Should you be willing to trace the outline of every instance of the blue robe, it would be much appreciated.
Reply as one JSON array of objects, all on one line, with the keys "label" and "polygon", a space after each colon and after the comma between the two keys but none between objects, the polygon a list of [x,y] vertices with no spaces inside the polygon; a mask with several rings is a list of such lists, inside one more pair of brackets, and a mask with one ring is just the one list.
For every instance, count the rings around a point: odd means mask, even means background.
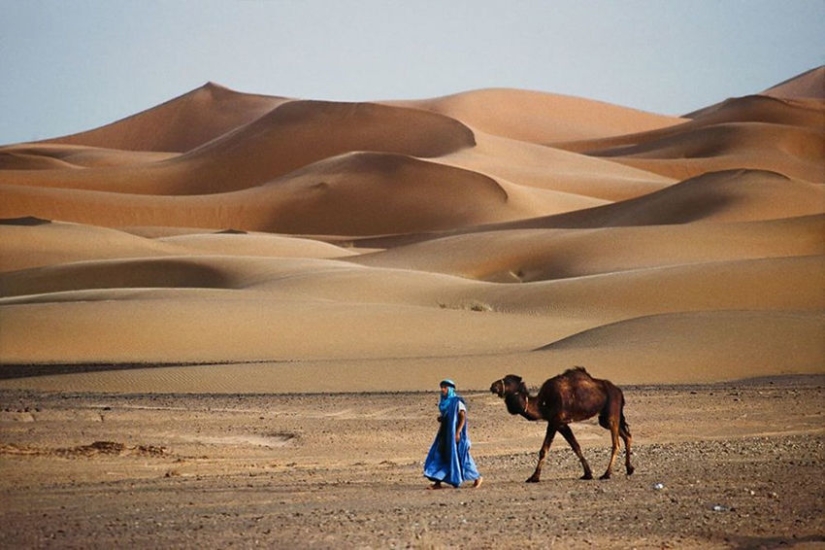
[{"label": "blue robe", "polygon": [[429,451],[424,464],[424,476],[434,482],[441,481],[457,487],[465,481],[473,481],[480,478],[476,465],[470,454],[471,443],[468,436],[466,420],[462,429],[459,444],[455,443],[455,435],[458,422],[460,396],[451,396],[440,408],[444,411],[441,422],[441,427]]}]

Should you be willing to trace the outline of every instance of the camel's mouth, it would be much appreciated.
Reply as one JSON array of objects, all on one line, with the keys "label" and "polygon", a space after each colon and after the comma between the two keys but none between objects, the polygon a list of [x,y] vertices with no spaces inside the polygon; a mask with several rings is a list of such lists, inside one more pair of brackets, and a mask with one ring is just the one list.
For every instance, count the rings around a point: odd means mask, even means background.
[{"label": "camel's mouth", "polygon": [[504,396],[504,385],[500,380],[493,383],[490,388],[491,393],[495,394],[500,398]]}]

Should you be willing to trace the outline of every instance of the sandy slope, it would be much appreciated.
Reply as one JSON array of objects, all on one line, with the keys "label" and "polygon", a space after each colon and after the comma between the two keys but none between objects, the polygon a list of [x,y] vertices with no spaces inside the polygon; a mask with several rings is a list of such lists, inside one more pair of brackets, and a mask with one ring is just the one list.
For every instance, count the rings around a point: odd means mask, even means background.
[{"label": "sandy slope", "polygon": [[[421,390],[448,372],[475,388],[506,366],[538,378],[579,363],[625,383],[726,380],[756,375],[822,372],[825,368],[825,293],[825,123],[823,100],[814,94],[823,71],[815,70],[759,95],[730,99],[679,119],[576,98],[516,90],[482,90],[427,100],[347,104],[243,94],[210,84],[124,120],[73,136],[0,148],[0,378],[0,386],[81,390],[174,392]],[[74,375],[25,377],[66,371]]]}]

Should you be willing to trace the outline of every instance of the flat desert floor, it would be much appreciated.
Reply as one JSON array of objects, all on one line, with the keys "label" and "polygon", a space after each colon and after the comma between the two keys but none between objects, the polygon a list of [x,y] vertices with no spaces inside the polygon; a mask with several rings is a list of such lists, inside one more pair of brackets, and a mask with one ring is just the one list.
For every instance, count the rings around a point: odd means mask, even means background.
[{"label": "flat desert floor", "polygon": [[[825,548],[825,482],[823,478],[825,375],[764,378],[714,384],[625,386],[626,414],[634,436],[633,457],[637,472],[627,478],[620,460],[612,480],[582,481],[579,462],[561,437],[553,444],[540,484],[525,484],[534,467],[545,426],[508,415],[500,399],[482,389],[463,392],[468,402],[473,453],[485,480],[481,487],[427,491],[421,465],[435,431],[436,392],[338,394],[130,394],[58,393],[8,389],[0,391],[0,428],[5,436],[0,450],[0,545],[4,548],[220,547],[395,548],[603,548]],[[609,435],[593,421],[572,425],[596,474],[602,473],[608,457]]]}]

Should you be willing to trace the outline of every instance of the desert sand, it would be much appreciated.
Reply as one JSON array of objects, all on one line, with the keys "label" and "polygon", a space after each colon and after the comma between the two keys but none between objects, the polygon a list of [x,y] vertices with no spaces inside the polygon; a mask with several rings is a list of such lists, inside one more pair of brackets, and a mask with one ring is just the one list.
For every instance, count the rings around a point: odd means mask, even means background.
[{"label": "desert sand", "polygon": [[[211,83],[141,113],[79,134],[0,147],[0,407],[4,477],[3,523],[39,523],[7,540],[31,546],[63,546],[46,535],[64,532],[66,546],[108,546],[90,524],[69,534],[85,503],[99,498],[100,515],[127,505],[124,486],[160,506],[158,492],[174,494],[175,509],[213,493],[244,492],[247,463],[253,500],[271,488],[279,494],[267,502],[294,513],[293,521],[320,520],[316,498],[344,498],[347,510],[392,509],[410,529],[392,539],[395,546],[460,546],[462,539],[412,527],[425,506],[471,506],[501,533],[522,523],[525,502],[553,495],[555,510],[606,493],[645,507],[655,473],[679,468],[679,484],[716,483],[735,491],[756,486],[737,479],[742,464],[718,466],[720,448],[731,444],[736,453],[772,460],[771,445],[798,447],[805,460],[781,463],[791,474],[767,465],[763,475],[790,482],[813,475],[795,491],[798,510],[822,513],[821,377],[825,372],[825,69],[820,67],[748,97],[729,98],[684,116],[661,115],[553,93],[508,89],[477,90],[424,100],[347,103],[246,94]],[[583,486],[562,473],[563,488],[536,493],[515,484],[537,451],[542,428],[509,417],[486,391],[492,381],[512,372],[535,384],[576,364],[631,389],[648,472],[627,479]],[[418,463],[427,449],[434,387],[448,375],[481,406],[479,452],[491,473],[481,493],[437,500],[419,493]],[[766,527],[756,542],[789,541],[795,533],[811,545],[825,537],[822,520],[761,525],[757,513],[739,514],[726,540],[723,527],[696,530],[689,521],[672,525],[682,539],[654,530],[653,536],[604,530],[628,522],[627,516],[601,517],[593,502],[578,531],[593,530],[592,544],[626,546],[748,546],[747,533]],[[286,528],[268,543],[286,544],[289,532],[315,546],[388,546],[385,527],[315,523],[312,536]],[[761,411],[745,431],[735,424],[726,387],[766,376],[785,389],[764,400],[770,385],[751,393]],[[180,418],[215,433],[201,465],[188,437],[160,425]],[[123,526],[133,545],[150,546],[164,519],[143,514],[123,519],[143,522],[145,531]],[[700,420],[671,412],[658,392],[686,411],[695,395],[705,395],[699,406],[733,416]],[[510,546],[509,539],[493,538],[469,515],[471,546]],[[99,421],[101,403],[132,418],[120,435]],[[161,540],[167,546],[196,546],[206,540],[171,529]],[[247,503],[237,494],[199,515],[215,519]],[[361,434],[401,420],[413,435]],[[272,427],[233,436],[238,415],[244,424],[272,420]],[[545,546],[554,540],[529,538],[522,528],[511,546]],[[603,451],[608,437],[593,425],[593,447]],[[328,426],[318,419],[341,414],[353,422]],[[356,497],[364,491],[382,495],[377,504]],[[692,512],[651,507],[664,517]],[[339,436],[352,448],[320,444]],[[586,542],[557,532],[564,545]]]},{"label": "desert sand", "polygon": [[[825,544],[825,482],[822,477],[824,376],[752,379],[711,385],[625,385],[626,413],[632,431],[635,473],[627,478],[621,468],[609,481],[582,481],[579,462],[560,437],[550,450],[540,484],[524,483],[533,470],[545,427],[507,414],[501,401],[488,392],[463,392],[469,406],[472,452],[485,481],[481,487],[429,491],[422,475],[423,458],[435,432],[436,392],[299,394],[138,394],[1,391],[0,508],[3,548],[295,548],[653,548],[822,548]],[[609,435],[593,421],[575,424],[573,429],[594,472],[601,473],[609,456]]]}]

